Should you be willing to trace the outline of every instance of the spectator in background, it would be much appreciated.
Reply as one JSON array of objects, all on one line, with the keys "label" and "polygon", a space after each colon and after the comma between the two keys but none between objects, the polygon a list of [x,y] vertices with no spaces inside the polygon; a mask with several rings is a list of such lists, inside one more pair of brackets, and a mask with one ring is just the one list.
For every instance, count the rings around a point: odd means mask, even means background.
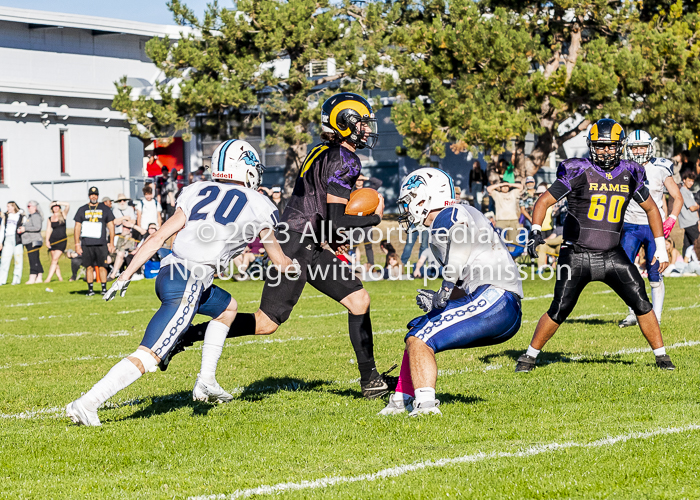
[{"label": "spectator in background", "polygon": [[525,182],[525,190],[521,197],[519,204],[521,213],[520,222],[528,231],[531,229],[532,221],[532,214],[535,203],[540,195],[537,195],[535,190],[536,184],[534,177],[528,176]]},{"label": "spectator in background", "polygon": [[687,172],[691,172],[695,173],[695,169],[694,165],[690,162],[690,155],[689,151],[685,150],[680,153],[680,169],[679,174],[683,180],[683,174]]},{"label": "spectator in background", "polygon": [[43,217],[37,201],[32,200],[27,203],[28,214],[19,230],[22,242],[27,251],[30,268],[30,275],[28,281],[24,284],[33,284],[43,282],[43,267],[41,263],[39,251],[42,245],[42,239],[41,232],[43,224]]},{"label": "spectator in background", "polygon": [[175,213],[176,205],[176,199],[179,188],[177,180],[178,176],[177,171],[173,168],[167,176],[163,187],[161,191],[161,198],[160,202],[163,209],[163,223]]},{"label": "spectator in background", "polygon": [[480,211],[482,211],[483,191],[487,183],[487,177],[478,160],[474,160],[472,164],[472,168],[469,174],[469,189],[472,196],[474,206]]},{"label": "spectator in background", "polygon": [[488,187],[487,190],[490,196],[494,199],[496,227],[503,230],[503,237],[504,241],[513,242],[515,229],[519,226],[520,207],[519,202],[523,187],[521,183],[516,183],[502,182]]},{"label": "spectator in background", "polygon": [[159,175],[161,174],[163,166],[162,162],[159,159],[158,155],[149,154],[146,166],[146,175],[153,180]]},{"label": "spectator in background", "polygon": [[50,282],[55,272],[59,281],[63,281],[59,265],[58,264],[59,259],[66,249],[67,244],[66,219],[71,205],[67,203],[56,201],[52,201],[50,205],[51,214],[47,220],[47,224],[45,236],[45,242],[51,258],[51,261],[48,275],[45,281],[46,283]]},{"label": "spectator in background", "polygon": [[504,159],[500,159],[500,165],[499,170],[500,170],[503,182],[511,183],[515,183],[515,178],[514,165],[510,162]]},{"label": "spectator in background", "polygon": [[67,249],[65,253],[67,258],[71,260],[71,270],[72,274],[68,282],[75,282],[78,278],[78,273],[82,264],[82,257],[75,251],[71,249]]},{"label": "spectator in background", "polygon": [[137,225],[143,228],[147,228],[151,224],[155,224],[158,229],[161,225],[162,221],[161,210],[162,212],[162,207],[155,198],[152,185],[147,185],[142,190],[144,197],[137,203]]},{"label": "spectator in background", "polygon": [[114,251],[114,216],[112,210],[102,203],[98,203],[99,193],[97,187],[90,187],[89,192],[89,203],[79,208],[74,217],[75,224],[74,233],[76,251],[82,258],[82,263],[86,269],[86,280],[88,284],[88,296],[96,295],[93,289],[93,281],[96,273],[101,284],[102,294],[106,293],[106,283],[107,273],[106,266],[108,255]]},{"label": "spectator in background", "polygon": [[694,241],[700,236],[700,231],[698,227],[699,220],[698,211],[700,207],[695,200],[691,190],[696,178],[696,174],[692,171],[686,170],[682,175],[682,185],[680,190],[683,200],[683,206],[679,215],[678,220],[680,227],[684,230],[683,255],[689,246],[693,245]]},{"label": "spectator in background", "polygon": [[277,185],[273,185],[272,189],[261,186],[259,189],[259,191],[267,196],[272,202],[276,207],[278,211],[280,216],[281,216],[287,203],[287,201],[282,198],[282,191],[281,186]]},{"label": "spectator in background", "polygon": [[132,234],[136,232],[143,235],[146,231],[136,224],[137,218],[136,211],[129,204],[129,199],[125,194],[121,193],[117,195],[116,204],[111,210],[114,216],[115,236],[114,246],[115,250],[113,270],[106,280],[113,280],[118,276],[127,255],[136,249],[136,241]]},{"label": "spectator in background", "polygon": [[203,167],[199,167],[192,175],[191,173],[192,177],[191,183],[204,181],[206,180],[205,173],[205,168]]},{"label": "spectator in background", "polygon": [[103,196],[102,203],[105,205],[109,208],[112,209],[112,199],[107,196],[105,196],[104,198]]},{"label": "spectator in background", "polygon": [[0,242],[1,255],[0,260],[0,285],[6,285],[7,281],[9,270],[13,257],[15,262],[12,284],[15,285],[20,284],[22,275],[23,265],[23,247],[21,241],[21,235],[19,229],[23,222],[24,217],[15,201],[10,201],[7,205],[7,212],[3,214],[2,226],[0,232],[2,239]]}]

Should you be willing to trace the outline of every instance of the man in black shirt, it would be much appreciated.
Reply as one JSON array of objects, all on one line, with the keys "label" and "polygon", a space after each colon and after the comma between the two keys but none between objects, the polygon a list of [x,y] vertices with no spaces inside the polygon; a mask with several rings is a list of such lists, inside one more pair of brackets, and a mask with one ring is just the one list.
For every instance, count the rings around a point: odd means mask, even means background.
[{"label": "man in black shirt", "polygon": [[[369,308],[371,298],[350,267],[341,262],[334,253],[321,247],[321,243],[328,241],[332,246],[339,241],[338,230],[376,226],[381,222],[384,208],[383,196],[374,215],[356,216],[345,214],[346,205],[361,169],[360,159],[355,153],[356,149],[371,148],[376,144],[376,121],[370,104],[358,94],[340,93],[329,98],[322,106],[323,143],[311,149],[304,160],[292,194],[281,217],[281,224],[286,225],[287,231],[278,239],[285,254],[301,264],[301,274],[298,279],[289,279],[285,276],[266,281],[259,310],[254,314],[238,313],[229,331],[228,337],[271,334],[288,319],[307,282],[321,292],[347,307],[350,338],[357,357],[362,395],[369,399],[379,398],[394,389],[395,380],[377,372],[373,352],[373,339]],[[195,341],[203,340],[205,323],[189,328],[170,352],[172,356]],[[168,359],[160,365],[163,370],[167,366]]]},{"label": "man in black shirt", "polygon": [[114,223],[114,216],[112,210],[103,203],[98,203],[99,195],[98,188],[93,186],[89,190],[89,203],[79,208],[74,218],[75,224],[74,235],[76,252],[82,256],[82,263],[86,268],[86,278],[88,285],[88,296],[95,295],[93,288],[93,268],[99,273],[98,278],[102,286],[102,295],[106,294],[106,282],[107,276],[106,263],[108,255],[114,252],[114,238],[115,234]]}]

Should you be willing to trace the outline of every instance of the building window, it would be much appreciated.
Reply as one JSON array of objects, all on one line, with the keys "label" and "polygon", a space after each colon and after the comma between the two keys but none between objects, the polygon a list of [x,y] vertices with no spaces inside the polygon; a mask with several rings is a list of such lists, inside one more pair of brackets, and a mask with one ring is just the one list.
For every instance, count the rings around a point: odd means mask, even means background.
[{"label": "building window", "polygon": [[61,174],[67,174],[66,161],[66,138],[67,130],[60,130],[60,170]]},{"label": "building window", "polygon": [[5,183],[5,141],[0,140],[0,185],[4,185]]}]

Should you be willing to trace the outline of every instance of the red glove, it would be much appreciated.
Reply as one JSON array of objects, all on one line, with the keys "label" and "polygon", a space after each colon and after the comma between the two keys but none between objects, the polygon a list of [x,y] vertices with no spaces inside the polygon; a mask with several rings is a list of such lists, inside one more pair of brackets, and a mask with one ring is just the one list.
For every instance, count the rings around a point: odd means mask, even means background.
[{"label": "red glove", "polygon": [[663,233],[665,238],[668,238],[676,222],[676,217],[675,217],[671,215],[664,221],[663,226]]}]

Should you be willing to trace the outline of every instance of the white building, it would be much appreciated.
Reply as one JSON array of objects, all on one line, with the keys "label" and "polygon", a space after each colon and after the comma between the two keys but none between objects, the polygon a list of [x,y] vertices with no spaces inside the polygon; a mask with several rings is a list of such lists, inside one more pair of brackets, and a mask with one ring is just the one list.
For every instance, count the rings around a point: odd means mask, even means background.
[{"label": "white building", "polygon": [[[129,179],[142,176],[144,143],[132,135],[123,115],[110,107],[115,93],[115,82],[127,75],[136,92],[149,93],[152,83],[163,76],[145,53],[145,43],[154,36],[178,39],[183,28],[86,16],[0,7],[0,207],[4,212],[7,201],[14,200],[22,207],[31,199],[39,201],[45,214],[51,199],[71,202],[71,213],[87,201],[88,186],[95,184],[100,190],[100,196],[114,197],[120,192],[135,194],[139,187]],[[186,168],[192,151],[186,142],[184,155]]]}]

